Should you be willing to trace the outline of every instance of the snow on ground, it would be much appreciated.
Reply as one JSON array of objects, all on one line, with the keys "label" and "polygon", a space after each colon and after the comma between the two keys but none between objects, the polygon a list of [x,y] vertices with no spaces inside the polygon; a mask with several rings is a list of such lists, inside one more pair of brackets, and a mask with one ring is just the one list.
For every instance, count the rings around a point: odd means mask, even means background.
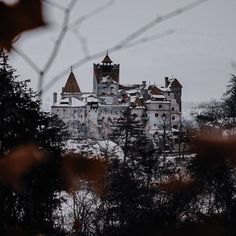
[{"label": "snow on ground", "polygon": [[123,159],[124,154],[123,153],[122,149],[115,143],[111,141],[107,140],[100,141],[91,139],[87,139],[79,141],[78,141],[70,139],[66,142],[66,149],[75,153],[79,153],[87,157],[94,158],[99,158],[103,157]]}]

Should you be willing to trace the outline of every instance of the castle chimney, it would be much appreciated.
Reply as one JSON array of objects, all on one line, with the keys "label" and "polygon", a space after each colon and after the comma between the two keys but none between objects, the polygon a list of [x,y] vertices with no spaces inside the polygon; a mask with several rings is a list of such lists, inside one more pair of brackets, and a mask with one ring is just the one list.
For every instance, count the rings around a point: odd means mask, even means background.
[{"label": "castle chimney", "polygon": [[72,99],[73,98],[69,97],[69,104],[67,105],[71,106],[72,104]]},{"label": "castle chimney", "polygon": [[165,77],[165,87],[167,88],[169,85],[170,84],[169,77]]},{"label": "castle chimney", "polygon": [[57,93],[55,91],[53,94],[53,103],[54,105],[57,101]]}]

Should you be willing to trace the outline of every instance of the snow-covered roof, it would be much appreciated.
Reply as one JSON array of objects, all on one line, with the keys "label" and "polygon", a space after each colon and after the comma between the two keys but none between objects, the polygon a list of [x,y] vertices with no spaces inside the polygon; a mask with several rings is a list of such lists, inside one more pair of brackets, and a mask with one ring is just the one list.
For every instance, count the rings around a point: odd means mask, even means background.
[{"label": "snow-covered roof", "polygon": [[65,98],[60,100],[52,106],[55,107],[68,107],[66,106],[71,107],[82,107],[86,105],[85,103],[78,99],[73,97],[69,97],[71,98]]},{"label": "snow-covered roof", "polygon": [[172,102],[168,101],[157,101],[147,100],[145,103],[145,104],[154,103],[166,104],[170,104]]},{"label": "snow-covered roof", "polygon": [[152,98],[159,98],[164,99],[167,98],[163,95],[152,95]]},{"label": "snow-covered roof", "polygon": [[137,89],[132,89],[130,90],[126,90],[126,93],[130,94],[135,93],[139,93],[139,90]]},{"label": "snow-covered roof", "polygon": [[97,98],[93,96],[89,96],[88,98],[87,96],[87,103],[98,103],[99,102]]},{"label": "snow-covered roof", "polygon": [[140,84],[123,84],[120,86],[126,87],[124,88],[128,89],[131,88],[129,89],[139,88],[140,86]]},{"label": "snow-covered roof", "polygon": [[86,92],[88,93],[82,93],[82,98],[90,97],[93,96],[91,97],[95,97],[97,96],[93,93],[92,93]]},{"label": "snow-covered roof", "polygon": [[166,87],[161,86],[163,87],[159,87],[162,92],[171,92],[171,91],[170,87],[164,88]]}]

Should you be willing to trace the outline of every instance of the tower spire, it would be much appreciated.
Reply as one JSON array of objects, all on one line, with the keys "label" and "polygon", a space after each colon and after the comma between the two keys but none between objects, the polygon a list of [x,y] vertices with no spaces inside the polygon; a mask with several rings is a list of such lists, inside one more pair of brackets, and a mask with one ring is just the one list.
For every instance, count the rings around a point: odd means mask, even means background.
[{"label": "tower spire", "polygon": [[106,54],[102,62],[104,64],[112,64],[113,62],[110,58],[108,54],[108,49],[106,53]]},{"label": "tower spire", "polygon": [[70,69],[71,71],[64,87],[63,92],[68,93],[80,93],[81,91],[76,79],[74,74],[73,72],[73,68],[71,65]]}]

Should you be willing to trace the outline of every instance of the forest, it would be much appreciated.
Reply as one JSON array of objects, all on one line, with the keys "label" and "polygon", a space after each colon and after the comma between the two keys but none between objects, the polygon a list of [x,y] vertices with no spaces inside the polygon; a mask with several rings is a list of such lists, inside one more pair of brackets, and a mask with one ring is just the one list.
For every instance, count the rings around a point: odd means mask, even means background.
[{"label": "forest", "polygon": [[198,125],[197,131],[193,132],[191,139],[192,151],[191,155],[172,157],[159,152],[145,133],[140,123],[131,113],[129,109],[119,119],[113,129],[110,139],[116,142],[121,148],[123,152],[123,158],[115,158],[110,154],[106,153],[99,159],[95,159],[69,152],[64,148],[64,142],[69,135],[63,122],[56,117],[40,110],[40,101],[36,93],[28,85],[27,81],[18,82],[15,70],[11,67],[6,52],[1,51],[0,60],[0,110],[0,148],[1,152],[0,167],[0,197],[1,201],[0,214],[0,235],[154,235],[230,235],[235,235],[236,196],[235,155],[236,140],[234,132],[235,128],[235,105],[236,77],[232,75],[228,88],[221,101],[205,104],[196,109],[193,113]]},{"label": "forest", "polygon": [[[68,150],[65,144],[70,135],[66,125],[56,116],[42,110],[43,94],[64,76],[66,69],[59,72],[48,82],[47,76],[54,63],[63,44],[63,40],[68,32],[92,17],[111,6],[115,1],[109,2],[97,9],[79,17],[73,23],[69,22],[70,15],[76,4],[77,0],[70,0],[65,7],[56,1],[42,0],[19,0],[9,4],[7,1],[0,2],[0,235],[39,236],[62,236],[66,235],[95,236],[170,236],[174,235],[211,236],[236,235],[236,139],[235,135],[236,121],[236,75],[231,75],[225,92],[220,99],[204,103],[192,110],[194,125],[190,124],[179,136],[179,140],[189,147],[188,152],[181,151],[175,155],[158,150],[136,117],[127,109],[112,128],[109,139],[117,144],[123,153],[120,157],[106,150],[97,158]],[[44,4],[48,4],[64,13],[57,38],[53,38],[53,47],[43,65],[33,60],[35,55],[29,57],[26,51],[18,49],[16,42],[27,32],[50,26],[44,14]],[[137,29],[130,32],[122,39],[108,48],[110,52],[114,52],[165,37],[173,33],[171,29],[158,34],[148,36],[144,34],[158,25],[191,11],[209,1],[197,0],[146,21]],[[31,88],[29,78],[25,78],[14,69],[10,60],[12,52],[18,54],[36,74],[38,84],[37,91]],[[88,39],[74,32],[78,36],[83,53],[82,58],[74,62],[73,66],[77,68],[104,54],[104,50],[91,53],[88,47]],[[234,69],[236,64],[232,63]]]}]

